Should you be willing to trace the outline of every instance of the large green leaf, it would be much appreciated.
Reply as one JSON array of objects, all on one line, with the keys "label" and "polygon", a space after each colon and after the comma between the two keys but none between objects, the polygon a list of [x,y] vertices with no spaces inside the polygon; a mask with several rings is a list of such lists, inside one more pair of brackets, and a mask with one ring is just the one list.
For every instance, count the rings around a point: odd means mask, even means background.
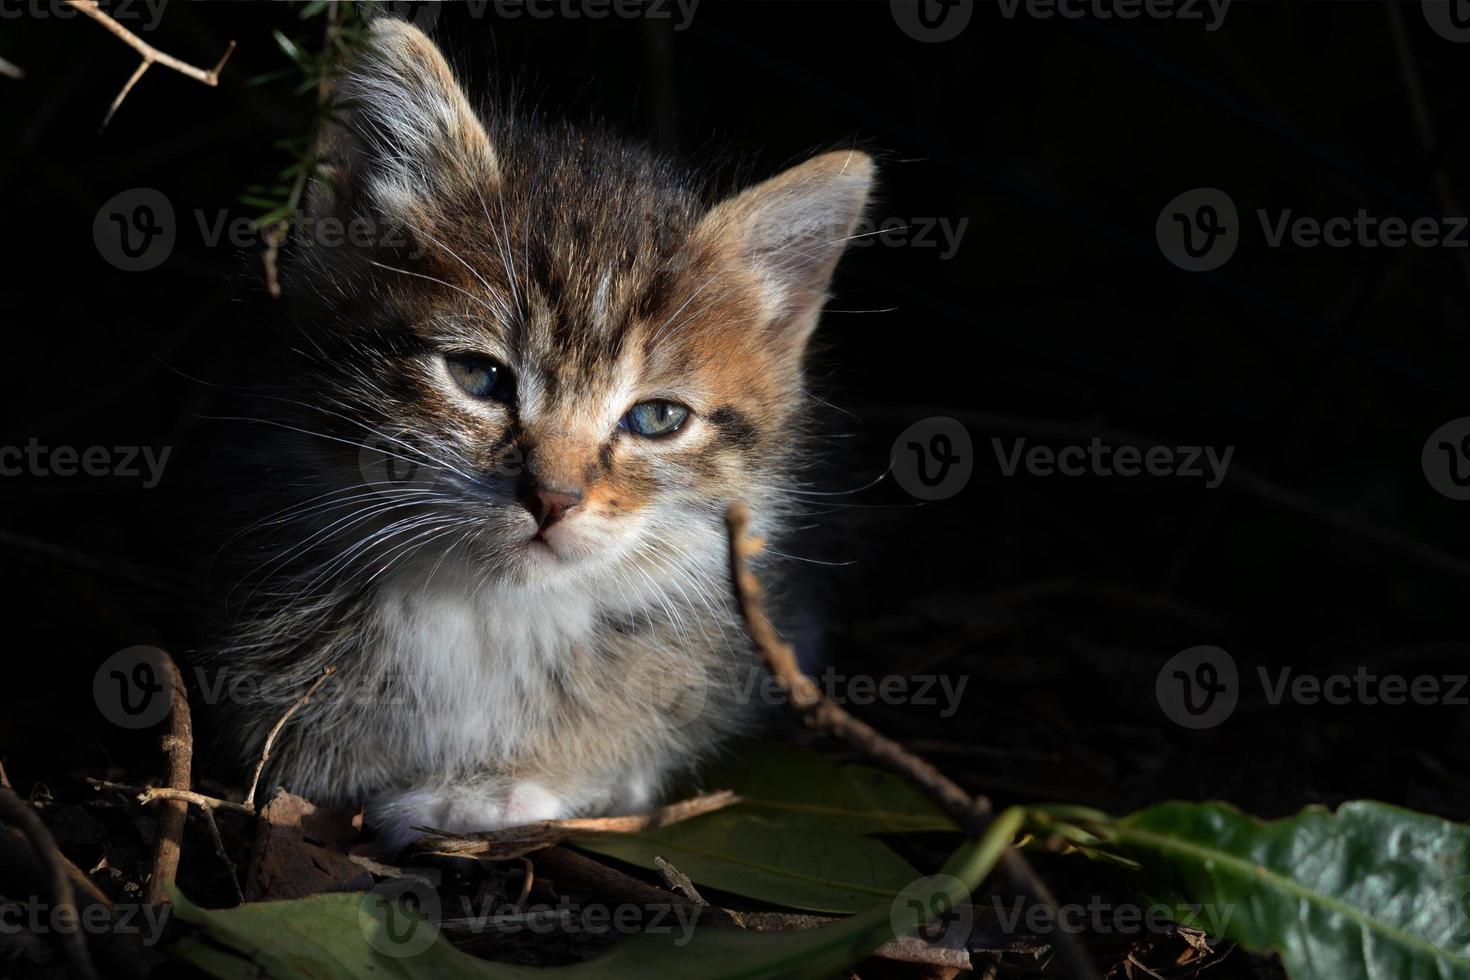
[{"label": "large green leaf", "polygon": [[626,940],[601,957],[575,966],[542,969],[480,961],[459,951],[436,932],[411,955],[397,955],[382,941],[397,913],[379,895],[325,894],[295,901],[254,903],[227,911],[203,911],[174,892],[176,917],[196,931],[173,947],[173,952],[219,980],[380,980],[384,978],[494,980],[640,980],[659,977],[697,975],[708,980],[752,980],[769,977],[833,977],[895,935],[911,932],[925,921],[955,905],[967,902],[1021,824],[1020,811],[1003,812],[983,839],[966,841],[938,876],[914,882],[897,900],[877,904],[860,915],[809,931],[773,933],[706,926],[688,934],[640,935]]},{"label": "large green leaf", "polygon": [[908,832],[958,829],[938,806],[900,777],[866,765],[839,765],[820,752],[774,742],[751,742],[742,759],[707,774],[702,782],[711,787],[734,789],[743,799],[735,811],[759,814],[820,829],[858,833]]},{"label": "large green leaf", "polygon": [[667,859],[696,883],[751,898],[799,909],[831,913],[855,913],[871,907],[877,899],[891,899],[920,875],[911,865],[882,842],[853,833],[822,830],[735,812],[733,808],[669,826],[635,833],[575,839],[570,842],[579,848],[652,869],[657,855]]},{"label": "large green leaf", "polygon": [[1119,849],[1188,901],[1205,905],[1200,923],[1208,928],[1212,919],[1224,936],[1256,948],[1277,950],[1295,980],[1441,980],[1470,977],[1470,827],[1372,801],[1343,804],[1335,813],[1312,807],[1292,817],[1264,824],[1225,804],[1170,803],[1153,807],[1099,827]]}]

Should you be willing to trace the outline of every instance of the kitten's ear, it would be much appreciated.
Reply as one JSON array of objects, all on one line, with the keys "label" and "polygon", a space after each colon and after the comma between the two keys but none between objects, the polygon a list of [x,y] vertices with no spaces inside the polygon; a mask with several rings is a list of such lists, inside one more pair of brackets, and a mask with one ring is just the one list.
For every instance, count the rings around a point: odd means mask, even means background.
[{"label": "kitten's ear", "polygon": [[307,208],[311,217],[344,216],[362,209],[393,220],[412,219],[447,194],[497,179],[497,156],[481,122],[436,45],[419,29],[400,19],[380,17],[370,23],[363,45],[352,55],[335,80],[331,117],[316,147],[322,170],[309,189]]},{"label": "kitten's ear", "polygon": [[873,162],[860,151],[835,151],[818,156],[718,204],[701,222],[695,236],[707,246],[745,271],[765,310],[769,341],[799,356],[819,317],[835,266],[862,213],[872,184]]}]

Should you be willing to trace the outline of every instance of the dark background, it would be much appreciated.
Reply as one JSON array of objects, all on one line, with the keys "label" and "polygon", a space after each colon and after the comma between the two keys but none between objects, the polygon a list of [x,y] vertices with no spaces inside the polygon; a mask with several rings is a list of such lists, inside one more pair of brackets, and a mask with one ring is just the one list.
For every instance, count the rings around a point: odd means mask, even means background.
[{"label": "dark background", "polygon": [[[814,378],[830,409],[817,491],[865,490],[821,499],[795,555],[843,564],[809,564],[826,659],[844,673],[968,676],[958,714],[917,703],[855,708],[997,801],[1066,800],[1121,812],[1161,798],[1226,798],[1264,816],[1362,796],[1470,818],[1470,728],[1465,707],[1267,704],[1255,667],[1311,672],[1466,673],[1467,504],[1437,493],[1421,468],[1421,449],[1436,427],[1470,413],[1466,374],[1470,250],[1440,247],[1269,248],[1254,214],[1452,216],[1470,172],[1464,122],[1470,47],[1432,31],[1419,4],[1233,3],[1218,31],[1200,21],[1037,18],[980,1],[957,39],[927,44],[900,30],[888,3],[701,2],[685,31],[653,19],[517,19],[446,8],[434,32],[478,93],[513,81],[547,114],[605,119],[630,136],[722,166],[727,180],[764,177],[818,150],[855,143],[881,158],[875,221],[968,223],[955,255],[900,234],[852,249],[840,267]],[[97,125],[137,57],[90,20],[8,5],[0,22],[0,55],[29,71],[23,82],[0,79],[5,268],[1,445],[173,447],[158,488],[122,477],[0,478],[0,560],[7,655],[0,679],[0,758],[21,787],[152,764],[154,739],[110,728],[92,704],[91,677],[104,657],[136,642],[159,642],[182,656],[204,643],[209,596],[228,585],[209,566],[226,525],[200,474],[232,430],[206,417],[231,374],[267,299],[257,251],[204,244],[193,213],[253,215],[237,198],[290,162],[274,142],[305,134],[311,102],[287,81],[251,86],[247,79],[288,66],[269,32],[302,33],[298,5],[173,3],[146,40],[192,63],[211,66],[230,38],[240,43],[216,90],[154,67],[100,135]],[[991,439],[1061,447],[1099,435],[1111,444],[1235,447],[1229,478],[1214,490],[1198,479],[1003,475]],[[897,434],[934,415],[962,420],[974,443],[974,477],[955,497],[922,505],[883,475]],[[1168,657],[1202,643],[1229,650],[1244,680],[1240,706],[1223,725],[1191,732],[1166,718],[1154,682]],[[1163,257],[1154,222],[1174,196],[1202,185],[1226,191],[1241,213],[1240,248],[1218,271],[1186,273]],[[136,186],[162,190],[179,216],[177,247],[155,271],[124,273],[98,255],[92,223],[109,197]]]}]

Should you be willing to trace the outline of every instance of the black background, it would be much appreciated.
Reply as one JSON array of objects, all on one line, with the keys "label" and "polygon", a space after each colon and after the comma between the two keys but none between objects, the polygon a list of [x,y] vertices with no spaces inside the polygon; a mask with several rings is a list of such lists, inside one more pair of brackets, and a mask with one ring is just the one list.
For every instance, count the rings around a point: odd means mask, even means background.
[{"label": "black background", "polygon": [[[862,145],[881,161],[874,221],[967,223],[955,255],[901,234],[853,248],[840,268],[813,378],[830,411],[818,491],[864,490],[823,499],[793,554],[842,564],[810,564],[825,658],[844,674],[944,674],[969,684],[956,715],[919,703],[855,708],[998,801],[1067,800],[1120,812],[1167,797],[1228,799],[1265,816],[1365,796],[1470,818],[1470,726],[1464,706],[1269,705],[1255,671],[1466,673],[1467,504],[1436,493],[1421,468],[1421,449],[1436,427],[1470,413],[1465,381],[1470,249],[1269,246],[1256,216],[1454,216],[1470,170],[1465,134],[1467,45],[1435,33],[1418,4],[1233,3],[1217,31],[1204,20],[1036,17],[978,1],[958,38],[927,44],[900,29],[888,3],[700,2],[686,30],[656,19],[532,19],[446,8],[434,31],[476,93],[514,82],[547,114],[605,119],[633,138],[719,165],[728,182],[764,177],[821,149]],[[95,666],[118,648],[155,641],[184,656],[204,642],[209,596],[229,585],[211,572],[210,552],[228,530],[199,472],[234,430],[206,418],[244,349],[264,297],[258,252],[203,242],[194,213],[253,215],[237,198],[289,162],[273,142],[304,134],[311,102],[286,81],[252,87],[246,80],[287,66],[269,32],[302,33],[298,6],[171,2],[147,41],[194,64],[211,65],[232,37],[240,44],[215,90],[155,67],[99,135],[98,124],[136,56],[89,20],[6,4],[0,55],[28,70],[24,81],[0,80],[5,247],[3,445],[173,447],[157,489],[123,477],[0,478],[6,660],[0,678],[0,759],[23,786],[151,764],[153,739],[108,727],[90,699]],[[1099,435],[1112,444],[1235,447],[1229,478],[1214,490],[1197,478],[1004,476],[991,439],[1061,447]],[[1169,656],[1202,643],[1224,647],[1241,667],[1242,702],[1226,723],[1197,733],[1172,724],[1155,700],[1155,677]],[[934,415],[962,420],[974,443],[974,477],[955,497],[922,505],[883,475],[897,434]],[[1192,274],[1167,262],[1155,238],[1155,219],[1174,196],[1199,186],[1223,189],[1239,209],[1241,246],[1221,269]],[[158,270],[124,273],[98,255],[92,223],[106,200],[136,186],[162,190],[179,218],[177,247]]]}]

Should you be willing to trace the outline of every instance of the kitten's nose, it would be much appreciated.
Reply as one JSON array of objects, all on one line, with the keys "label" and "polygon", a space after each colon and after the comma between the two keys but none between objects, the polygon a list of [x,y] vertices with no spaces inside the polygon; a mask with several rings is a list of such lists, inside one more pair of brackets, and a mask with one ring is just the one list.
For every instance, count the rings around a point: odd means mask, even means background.
[{"label": "kitten's nose", "polygon": [[536,519],[540,530],[544,531],[563,518],[565,514],[581,503],[583,495],[578,491],[553,490],[542,488],[537,488],[529,491],[524,498],[524,504]]}]

